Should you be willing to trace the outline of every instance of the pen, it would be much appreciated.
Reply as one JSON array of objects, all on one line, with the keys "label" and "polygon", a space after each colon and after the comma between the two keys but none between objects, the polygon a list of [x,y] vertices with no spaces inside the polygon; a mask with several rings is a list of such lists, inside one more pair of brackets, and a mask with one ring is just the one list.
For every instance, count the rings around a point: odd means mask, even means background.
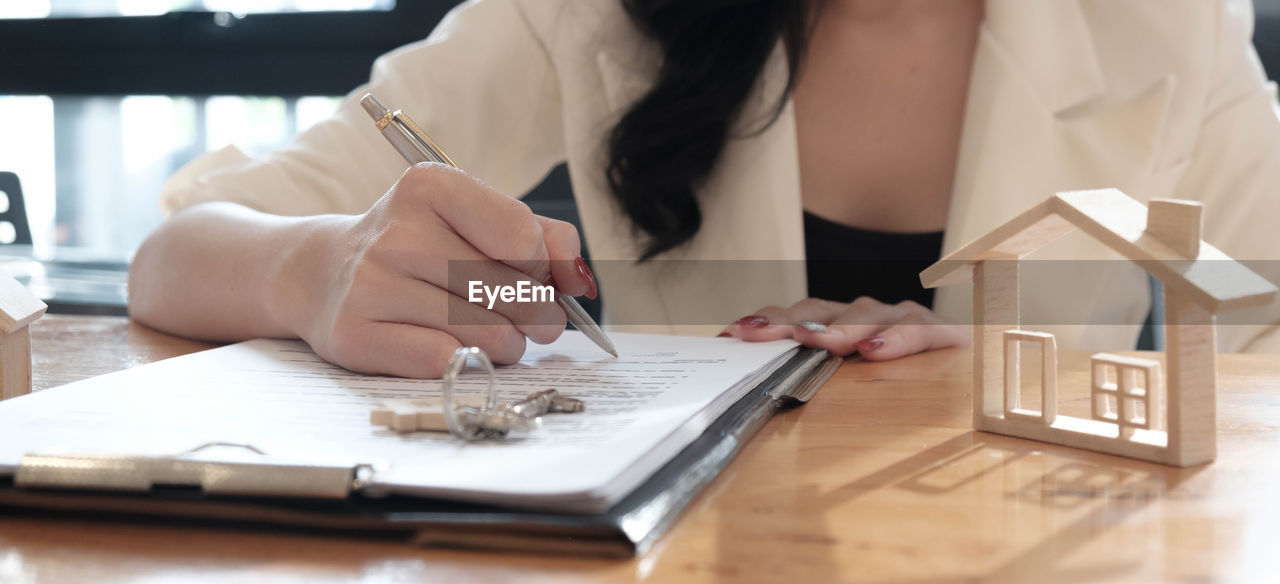
[{"label": "pen", "polygon": [[[360,104],[376,123],[376,127],[400,154],[411,164],[422,162],[436,162],[458,168],[451,158],[406,115],[401,110],[391,111],[385,107],[371,94],[366,94],[360,99]],[[598,346],[615,357],[619,356],[616,349],[603,330],[586,312],[572,296],[564,293],[557,293],[557,303],[566,313],[568,321]]]}]

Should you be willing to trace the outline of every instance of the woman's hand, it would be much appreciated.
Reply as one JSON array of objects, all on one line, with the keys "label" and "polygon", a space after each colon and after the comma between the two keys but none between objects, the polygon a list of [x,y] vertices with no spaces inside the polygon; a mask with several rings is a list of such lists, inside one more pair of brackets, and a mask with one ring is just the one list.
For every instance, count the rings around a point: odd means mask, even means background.
[{"label": "woman's hand", "polygon": [[553,302],[497,303],[491,309],[468,301],[470,280],[482,280],[486,286],[511,285],[522,280],[538,285],[554,282],[558,290],[580,296],[595,287],[580,258],[578,233],[572,225],[534,215],[525,204],[490,189],[462,172],[440,164],[422,164],[411,167],[367,213],[354,216],[333,216],[318,225],[294,248],[277,279],[274,312],[323,358],[352,371],[428,378],[441,376],[453,351],[462,346],[480,346],[497,363],[514,363],[524,354],[526,338],[538,343],[552,342],[564,331],[566,318],[562,310]]},{"label": "woman's hand", "polygon": [[893,359],[930,350],[967,345],[970,340],[970,329],[950,322],[928,309],[912,301],[889,305],[868,297],[861,297],[848,304],[808,298],[786,308],[770,306],[738,320],[726,329],[722,336],[734,336],[746,341],[766,341],[791,337],[807,346],[823,348],[842,356],[857,352],[866,359],[879,361]]}]

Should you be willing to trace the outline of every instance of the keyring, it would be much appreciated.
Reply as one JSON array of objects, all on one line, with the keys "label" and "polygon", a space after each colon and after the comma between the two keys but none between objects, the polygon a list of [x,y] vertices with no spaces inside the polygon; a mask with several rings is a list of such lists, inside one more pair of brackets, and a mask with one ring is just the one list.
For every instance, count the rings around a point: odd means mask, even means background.
[{"label": "keyring", "polygon": [[464,425],[458,416],[454,393],[454,384],[470,358],[474,357],[486,371],[488,378],[485,405],[479,412],[483,414],[496,411],[495,370],[491,361],[485,352],[477,347],[462,347],[455,351],[448,362],[442,382],[442,408],[444,417],[449,430],[452,434],[464,440],[471,441],[477,440],[486,436],[486,432],[482,431],[480,424]]},{"label": "keyring", "polygon": [[[371,412],[371,422],[376,425],[384,425],[398,432],[421,430],[447,431],[454,436],[465,441],[508,438],[513,434],[520,435],[536,431],[542,427],[544,414],[551,412],[582,412],[585,405],[579,400],[560,395],[555,388],[534,392],[523,399],[498,405],[496,387],[496,373],[492,362],[484,351],[474,346],[456,349],[448,361],[442,380],[440,400],[387,400],[396,403],[376,408]],[[485,370],[488,378],[483,407],[459,405],[455,386],[470,358],[475,358]]]}]

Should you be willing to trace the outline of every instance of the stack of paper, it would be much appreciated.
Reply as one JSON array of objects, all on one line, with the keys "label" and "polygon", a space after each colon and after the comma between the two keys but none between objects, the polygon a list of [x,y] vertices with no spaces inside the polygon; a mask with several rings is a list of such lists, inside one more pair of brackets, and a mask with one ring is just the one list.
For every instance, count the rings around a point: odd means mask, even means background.
[{"label": "stack of paper", "polygon": [[[704,428],[794,353],[794,342],[749,343],[728,339],[612,334],[621,358],[607,357],[577,332],[569,332],[553,345],[530,347],[521,363],[497,370],[500,400],[520,399],[532,391],[552,388],[586,402],[585,413],[547,415],[543,429],[524,439],[466,444],[442,433],[397,434],[369,424],[369,410],[383,399],[439,397],[439,382],[352,374],[318,359],[302,342],[257,340],[164,361],[60,387],[0,403],[0,475],[13,474],[24,455],[62,452],[165,456],[215,441],[251,445],[274,459],[331,464],[374,464],[374,486],[380,491],[569,512],[600,512],[618,501],[703,432]],[[467,370],[458,387],[478,394],[487,379],[480,370]]]}]

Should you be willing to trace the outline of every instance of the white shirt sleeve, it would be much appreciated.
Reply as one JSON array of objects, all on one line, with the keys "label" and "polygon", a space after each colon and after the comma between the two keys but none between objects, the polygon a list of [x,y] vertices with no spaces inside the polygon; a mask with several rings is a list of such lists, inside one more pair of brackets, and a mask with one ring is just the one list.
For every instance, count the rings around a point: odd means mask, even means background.
[{"label": "white shirt sleeve", "polygon": [[374,65],[370,82],[348,94],[335,115],[298,136],[288,147],[253,160],[234,146],[206,154],[175,173],[162,191],[161,204],[167,214],[201,202],[227,200],[265,212],[284,215],[364,212],[390,188],[408,165],[383,138],[357,100],[370,91],[388,108],[405,110],[462,168],[501,192],[520,197],[564,157],[560,93],[555,71],[544,47],[515,0],[476,0],[456,7],[424,41],[405,46],[379,58]]},{"label": "white shirt sleeve", "polygon": [[[1280,112],[1277,108],[1275,83],[1268,83],[1252,44],[1253,14],[1249,0],[1227,0],[1219,3],[1219,37],[1217,62],[1213,86],[1207,98],[1206,112],[1197,141],[1186,169],[1175,190],[1177,197],[1205,202],[1204,239],[1273,282],[1280,282],[1280,175]],[[1280,353],[1280,302],[1267,307],[1219,316],[1219,351]]]}]

